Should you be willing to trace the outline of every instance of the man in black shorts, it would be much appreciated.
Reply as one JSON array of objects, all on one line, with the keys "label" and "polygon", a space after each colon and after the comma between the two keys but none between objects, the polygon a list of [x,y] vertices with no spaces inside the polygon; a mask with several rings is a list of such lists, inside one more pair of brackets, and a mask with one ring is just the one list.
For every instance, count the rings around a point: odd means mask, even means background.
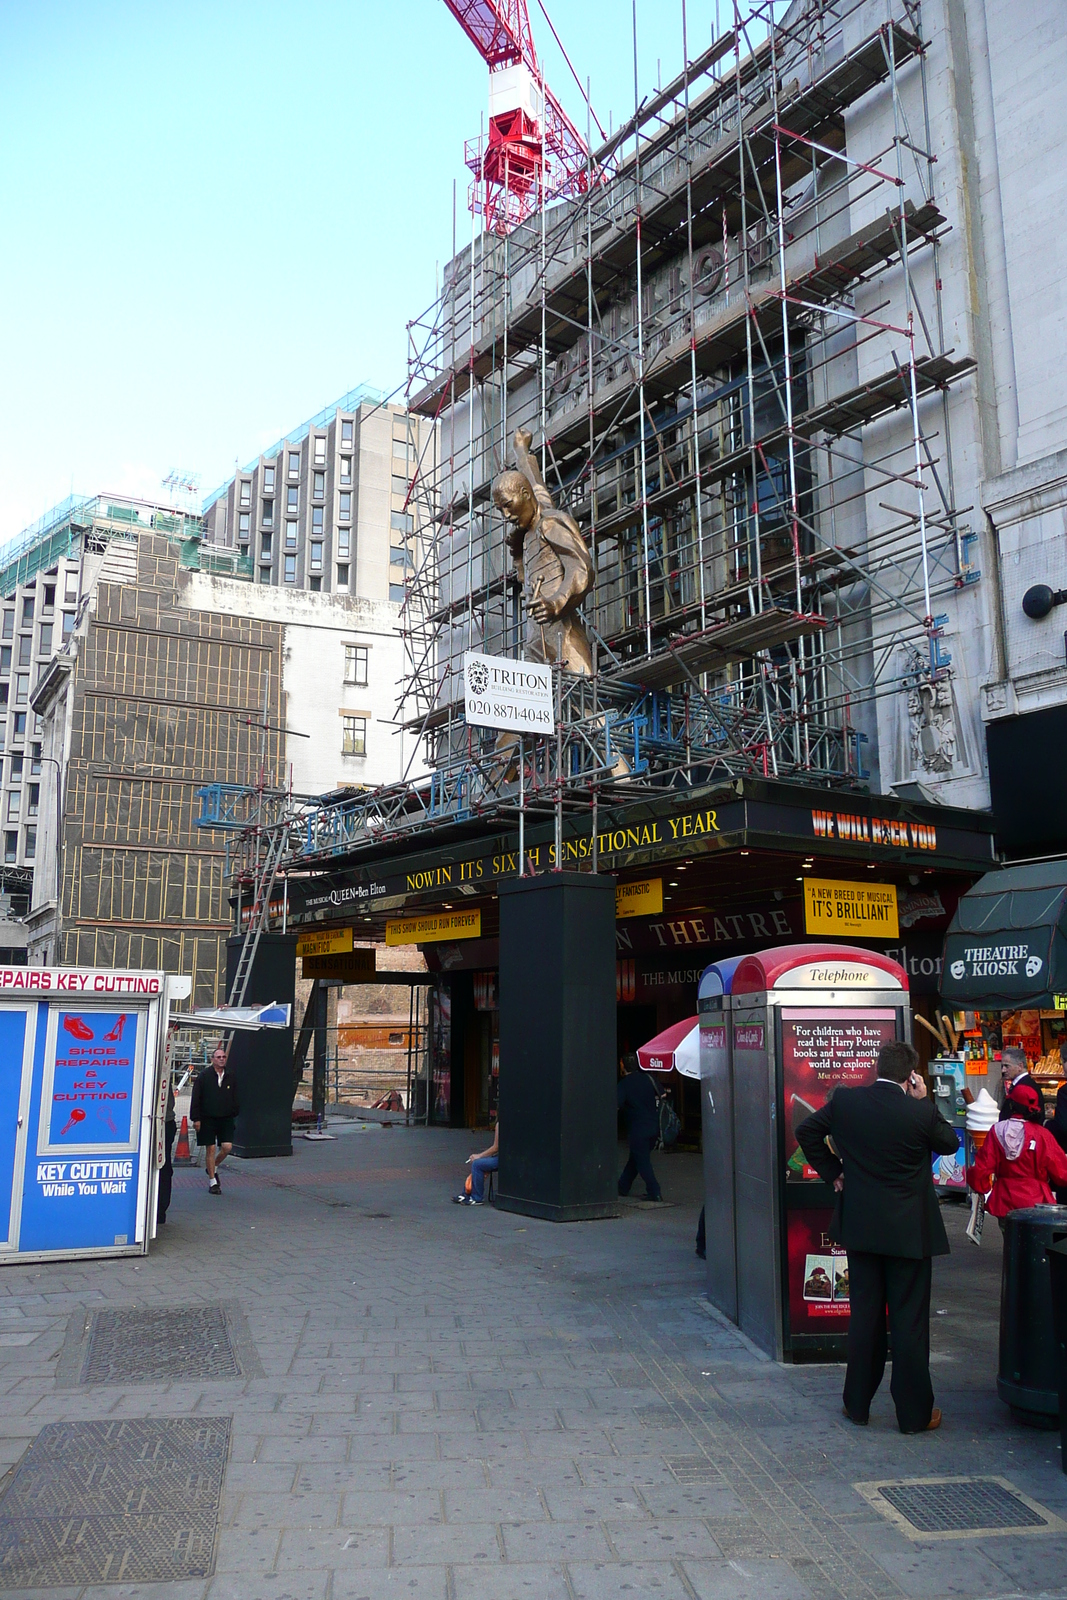
[{"label": "man in black shorts", "polygon": [[[235,1119],[240,1109],[234,1079],[227,1066],[227,1053],[221,1045],[214,1051],[211,1064],[200,1073],[194,1083],[190,1105],[190,1115],[197,1132],[198,1143],[206,1149],[206,1166],[210,1194],[222,1194],[216,1169],[232,1150]],[[216,1159],[216,1144],[220,1150]]]}]

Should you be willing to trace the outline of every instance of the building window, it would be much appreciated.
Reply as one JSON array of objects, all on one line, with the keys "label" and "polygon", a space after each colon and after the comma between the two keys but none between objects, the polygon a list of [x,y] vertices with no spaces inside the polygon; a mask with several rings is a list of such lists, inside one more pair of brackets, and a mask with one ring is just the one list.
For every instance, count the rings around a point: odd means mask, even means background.
[{"label": "building window", "polygon": [[275,468],[272,466],[265,466],[263,470],[263,489],[265,493],[273,494],[275,486]]},{"label": "building window", "polygon": [[56,588],[55,584],[45,585],[44,596],[44,603],[43,607],[44,611],[51,611],[54,609]]},{"label": "building window", "polygon": [[240,486],[240,505],[243,507],[250,507],[251,503],[251,480],[242,480]]},{"label": "building window", "polygon": [[310,547],[310,570],[313,572],[322,572],[322,557],[323,547],[321,543],[313,542]]},{"label": "building window", "polygon": [[324,520],[324,511],[322,507],[314,507],[312,511],[312,535],[320,538],[323,536]]},{"label": "building window", "polygon": [[79,581],[77,571],[67,570],[65,577],[64,602],[67,604],[76,603],[78,599]]},{"label": "building window", "polygon": [[314,443],[314,461],[316,465],[324,465],[326,461],[326,438],[322,436],[316,436]]},{"label": "building window", "polygon": [[19,636],[18,651],[18,664],[21,666],[29,664],[32,656],[32,635],[25,634]]},{"label": "building window", "polygon": [[341,440],[343,445],[347,446],[352,445],[354,437],[354,424],[352,420],[343,420],[341,424]]},{"label": "building window", "polygon": [[33,596],[23,598],[22,609],[22,627],[31,627],[34,619],[34,613],[35,601]]},{"label": "building window", "polygon": [[[6,707],[9,702],[9,683],[5,681],[0,684],[0,707]],[[3,729],[3,724],[0,720],[0,735],[2,735]],[[3,744],[0,744],[1,749]]]},{"label": "building window", "polygon": [[259,581],[263,584],[269,585],[271,581],[271,568],[268,566],[260,566]]},{"label": "building window", "polygon": [[298,511],[298,501],[299,491],[296,486],[289,486],[287,489],[287,514],[295,516]]},{"label": "building window", "polygon": [[347,560],[350,554],[350,532],[348,528],[338,530],[336,554],[339,560]]},{"label": "building window", "polygon": [[347,588],[349,581],[349,567],[347,563],[338,564],[337,571],[337,584],[339,588]]},{"label": "building window", "polygon": [[366,754],[366,731],[367,721],[365,717],[344,715],[342,719],[342,755],[362,756]]},{"label": "building window", "polygon": [[21,796],[21,790],[16,789],[9,792],[7,802],[7,816],[8,820],[17,820],[20,814]]},{"label": "building window", "polygon": [[40,627],[38,647],[38,653],[43,656],[50,656],[52,652],[52,640],[53,624],[44,624]]},{"label": "building window", "polygon": [[390,526],[395,531],[409,533],[414,532],[414,519],[411,513],[393,510],[390,515]]},{"label": "building window", "polygon": [[313,499],[320,500],[324,499],[325,493],[325,473],[316,471],[313,475]]},{"label": "building window", "polygon": [[395,603],[402,604],[406,598],[406,589],[403,584],[389,583],[389,600]]},{"label": "building window", "polygon": [[3,613],[3,617],[2,636],[5,640],[14,638],[14,610],[8,610]]},{"label": "building window", "polygon": [[288,584],[296,584],[296,555],[286,555],[284,558],[284,581]]},{"label": "building window", "polygon": [[352,481],[352,461],[351,457],[342,457],[340,464],[340,483],[343,485],[350,485]]},{"label": "building window", "polygon": [[14,739],[24,739],[26,734],[27,713],[23,712],[15,712],[13,720],[13,728],[12,733]]},{"label": "building window", "polygon": [[297,521],[287,521],[285,525],[285,543],[286,549],[293,550],[297,549],[298,538]]},{"label": "building window", "polygon": [[21,783],[23,775],[24,761],[24,756],[21,754],[16,754],[11,757],[11,771],[10,773],[11,781]]},{"label": "building window", "polygon": [[263,560],[270,561],[272,552],[272,534],[264,532],[261,537],[261,555]]},{"label": "building window", "polygon": [[339,520],[344,521],[350,521],[351,515],[351,492],[342,492],[339,496]]},{"label": "building window", "polygon": [[75,624],[75,614],[70,612],[64,612],[62,615],[62,635],[64,643],[70,638],[73,633]]},{"label": "building window", "polygon": [[399,566],[409,569],[413,568],[413,558],[410,552],[404,547],[390,546],[390,565]]},{"label": "building window", "polygon": [[6,675],[10,673],[12,662],[12,646],[2,646],[0,649],[0,674]]},{"label": "building window", "polygon": [[310,576],[309,582],[310,592],[321,592],[322,580],[320,575]]},{"label": "building window", "polygon": [[273,522],[274,504],[273,500],[267,500],[262,503],[262,525],[269,528],[273,526]]},{"label": "building window", "polygon": [[369,647],[351,644],[345,644],[344,683],[366,687],[368,681]]},{"label": "building window", "polygon": [[299,452],[288,452],[288,476],[291,478],[298,478],[300,470],[300,456]]},{"label": "building window", "polygon": [[26,861],[31,861],[35,859],[37,836],[37,827],[27,827],[25,830],[25,848],[24,853]]},{"label": "building window", "polygon": [[243,541],[247,541],[250,534],[250,513],[239,513],[239,538]]},{"label": "building window", "polygon": [[29,690],[29,674],[17,674],[15,680],[15,703],[18,705],[23,705],[27,703]]},{"label": "building window", "polygon": [[[40,775],[42,768],[42,748],[41,744],[33,744],[31,747],[31,758],[30,771],[32,775]],[[18,759],[20,763],[19,771],[21,772],[21,757],[12,759]]]},{"label": "building window", "polygon": [[399,439],[394,437],[392,447],[392,453],[395,458],[408,462],[414,459],[415,454],[414,447],[410,446],[406,438]]},{"label": "building window", "polygon": [[17,859],[18,835],[17,830],[5,832],[4,860],[6,864],[15,864]]},{"label": "building window", "polygon": [[410,481],[406,476],[399,476],[394,474],[392,477],[392,490],[393,494],[403,499],[407,499]]},{"label": "building window", "polygon": [[40,784],[29,784],[27,794],[28,800],[27,815],[33,817],[38,815],[39,808]]}]

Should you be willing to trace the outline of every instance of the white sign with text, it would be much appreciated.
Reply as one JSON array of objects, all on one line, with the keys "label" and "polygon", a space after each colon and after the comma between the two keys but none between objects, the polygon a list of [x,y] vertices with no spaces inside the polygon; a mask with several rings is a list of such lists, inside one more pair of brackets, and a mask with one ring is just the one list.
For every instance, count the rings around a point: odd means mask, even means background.
[{"label": "white sign with text", "polygon": [[489,656],[474,652],[466,652],[464,659],[465,715],[469,725],[528,733],[551,734],[555,727],[551,666],[546,664]]}]

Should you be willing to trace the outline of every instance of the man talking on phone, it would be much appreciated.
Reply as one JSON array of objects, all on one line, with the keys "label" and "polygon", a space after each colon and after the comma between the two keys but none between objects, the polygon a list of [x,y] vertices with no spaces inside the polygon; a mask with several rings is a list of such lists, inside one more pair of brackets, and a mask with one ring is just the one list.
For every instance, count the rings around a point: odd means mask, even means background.
[{"label": "man talking on phone", "polygon": [[890,1041],[879,1050],[876,1083],[860,1088],[837,1087],[828,1103],[798,1127],[795,1134],[808,1162],[839,1196],[829,1236],[848,1252],[850,1305],[843,1411],[854,1424],[867,1425],[871,1401],[882,1381],[887,1357],[887,1332],[893,1339],[891,1392],[900,1430],[908,1435],[938,1428],[942,1413],[935,1405],[929,1369],[929,1320],[933,1256],[950,1252],[932,1180],[932,1155],[956,1152],[957,1136],[928,1097],[915,1049],[904,1041]]}]

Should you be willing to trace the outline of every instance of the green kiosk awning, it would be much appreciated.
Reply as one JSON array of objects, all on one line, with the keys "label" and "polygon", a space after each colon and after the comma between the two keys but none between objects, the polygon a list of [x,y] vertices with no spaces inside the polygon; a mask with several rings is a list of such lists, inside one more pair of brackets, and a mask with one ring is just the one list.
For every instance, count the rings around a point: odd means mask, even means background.
[{"label": "green kiosk awning", "polygon": [[1067,995],[1067,859],[1014,867],[987,874],[962,896],[946,937],[941,984],[942,1000],[960,1009],[1067,1008],[1058,997]]}]

